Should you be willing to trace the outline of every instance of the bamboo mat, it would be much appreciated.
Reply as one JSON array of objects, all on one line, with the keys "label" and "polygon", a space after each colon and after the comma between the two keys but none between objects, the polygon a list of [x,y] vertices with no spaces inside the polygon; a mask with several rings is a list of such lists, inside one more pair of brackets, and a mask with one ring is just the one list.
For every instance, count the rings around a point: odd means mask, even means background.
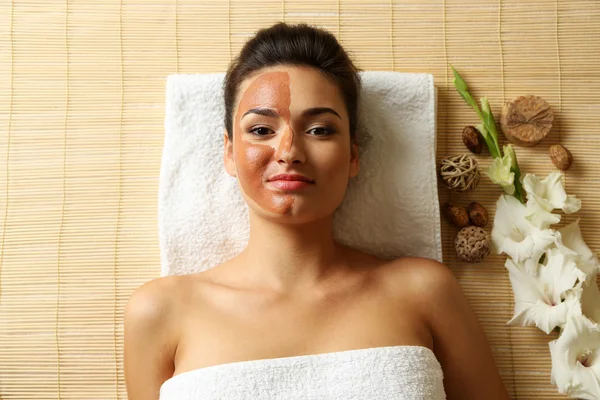
[{"label": "bamboo mat", "polygon": [[[593,250],[600,253],[600,182],[597,157],[600,141],[600,0],[409,0],[377,1],[329,0],[259,1],[137,0],[0,0],[0,373],[0,399],[125,399],[122,357],[123,309],[132,290],[160,274],[157,229],[157,190],[163,135],[165,77],[171,73],[221,72],[254,31],[279,21],[315,23],[334,32],[362,69],[433,73],[439,92],[439,132],[438,159],[465,151],[460,134],[464,125],[477,123],[476,116],[453,89],[449,64],[453,64],[467,80],[476,99],[486,94],[497,117],[503,101],[525,94],[535,94],[547,99],[558,115],[555,127],[545,140],[532,149],[517,148],[522,171],[545,174],[553,169],[546,147],[560,142],[572,151],[575,161],[567,176],[567,191],[583,199],[583,210],[562,220],[564,224],[579,216],[584,237]],[[536,328],[507,328],[504,323],[512,316],[512,294],[501,256],[491,256],[475,266],[456,262],[452,244],[456,230],[443,221],[445,261],[457,275],[489,338],[502,376],[513,399],[563,399],[550,384],[549,338]],[[440,199],[466,204],[476,199],[492,213],[500,189],[484,177],[476,191],[470,194],[450,193],[440,185]],[[483,166],[489,165],[489,156],[478,157]]]}]

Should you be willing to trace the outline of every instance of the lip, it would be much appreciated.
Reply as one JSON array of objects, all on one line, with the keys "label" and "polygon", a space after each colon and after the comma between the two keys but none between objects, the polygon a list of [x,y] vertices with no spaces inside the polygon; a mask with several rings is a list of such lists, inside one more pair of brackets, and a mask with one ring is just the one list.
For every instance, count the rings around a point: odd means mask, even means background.
[{"label": "lip", "polygon": [[286,190],[290,191],[297,190],[305,188],[314,183],[314,181],[302,175],[298,174],[279,174],[272,177],[267,181],[274,186],[281,190]]},{"label": "lip", "polygon": [[270,183],[274,186],[282,190],[298,190],[306,187],[310,185],[311,185],[311,183],[303,181],[294,181],[279,180],[275,181],[271,181]]},{"label": "lip", "polygon": [[289,182],[299,181],[309,183],[314,183],[314,181],[310,179],[309,178],[299,174],[277,174],[279,175],[272,176],[269,180],[270,182],[281,181],[291,181]]}]

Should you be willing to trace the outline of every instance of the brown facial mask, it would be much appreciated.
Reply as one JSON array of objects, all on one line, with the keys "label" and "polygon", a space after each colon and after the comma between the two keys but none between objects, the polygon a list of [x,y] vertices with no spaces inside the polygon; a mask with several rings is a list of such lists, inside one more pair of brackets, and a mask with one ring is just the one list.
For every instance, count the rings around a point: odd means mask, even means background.
[{"label": "brown facial mask", "polygon": [[[290,78],[288,72],[278,71],[259,75],[250,85],[241,96],[234,122],[234,133],[237,143],[235,155],[239,168],[237,172],[243,191],[260,206],[269,211],[281,214],[287,214],[293,205],[294,199],[291,195],[270,190],[264,186],[264,181],[268,178],[267,174],[269,165],[279,159],[283,153],[289,151],[294,138],[294,133],[290,124]],[[285,131],[277,149],[270,145],[260,144],[246,140],[240,126],[240,116],[248,110],[256,107],[263,107],[274,108],[286,122]]]}]

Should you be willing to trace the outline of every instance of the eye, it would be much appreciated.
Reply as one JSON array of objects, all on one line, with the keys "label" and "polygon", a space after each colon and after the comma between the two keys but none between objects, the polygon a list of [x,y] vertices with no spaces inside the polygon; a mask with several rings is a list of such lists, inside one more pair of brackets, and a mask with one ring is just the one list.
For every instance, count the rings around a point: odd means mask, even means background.
[{"label": "eye", "polygon": [[336,132],[331,128],[327,127],[316,127],[311,129],[307,132],[310,132],[315,131],[314,137],[315,136],[327,136],[332,134]]},{"label": "eye", "polygon": [[266,136],[272,131],[268,128],[262,126],[258,126],[250,130],[249,132],[257,136]]}]

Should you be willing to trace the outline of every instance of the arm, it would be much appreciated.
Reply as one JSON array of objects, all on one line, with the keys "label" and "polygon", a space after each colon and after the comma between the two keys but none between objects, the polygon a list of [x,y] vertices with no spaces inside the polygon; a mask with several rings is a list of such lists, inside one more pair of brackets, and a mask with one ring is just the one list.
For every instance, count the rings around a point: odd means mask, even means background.
[{"label": "arm", "polygon": [[509,397],[495,364],[492,353],[483,330],[480,326],[458,282],[449,268],[443,264],[433,260],[425,259],[420,262],[426,277],[421,277],[423,293],[425,293],[424,312],[430,327],[434,341],[434,350],[444,372],[444,382],[445,390],[449,400],[459,399],[463,400],[478,399],[484,398],[488,400],[507,400]]},{"label": "arm", "polygon": [[172,312],[172,302],[170,298],[175,292],[169,283],[171,280],[167,278],[160,278],[146,283],[137,289],[130,298],[125,309],[124,322],[124,369],[127,391],[129,400],[158,400],[160,385],[174,374],[174,356],[177,345]]}]

